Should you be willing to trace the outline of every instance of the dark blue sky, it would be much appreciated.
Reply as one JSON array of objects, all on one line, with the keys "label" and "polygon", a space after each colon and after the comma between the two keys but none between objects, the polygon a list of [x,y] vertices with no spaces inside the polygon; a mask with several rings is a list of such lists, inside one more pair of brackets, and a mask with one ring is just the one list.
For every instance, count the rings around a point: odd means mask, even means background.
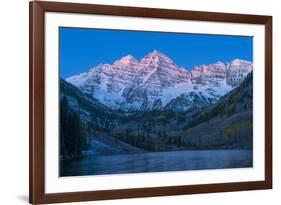
[{"label": "dark blue sky", "polygon": [[228,62],[236,58],[253,61],[253,37],[211,35],[187,34],[156,32],[127,31],[115,30],[86,29],[84,28],[68,28],[62,27],[59,29],[60,69],[60,76],[63,78],[86,71],[100,63],[112,63],[116,60],[126,55],[130,54],[139,60],[148,53],[156,49],[168,56],[178,65],[190,70],[197,65],[214,63],[218,61]]}]

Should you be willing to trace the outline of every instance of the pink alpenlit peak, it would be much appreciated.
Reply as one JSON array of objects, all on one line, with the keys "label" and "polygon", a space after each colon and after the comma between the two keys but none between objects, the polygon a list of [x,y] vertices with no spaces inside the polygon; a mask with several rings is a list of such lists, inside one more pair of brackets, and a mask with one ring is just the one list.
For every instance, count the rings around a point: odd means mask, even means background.
[{"label": "pink alpenlit peak", "polygon": [[238,64],[236,65],[243,64],[253,64],[249,61],[248,61],[240,59],[235,59],[230,62],[233,64]]},{"label": "pink alpenlit peak", "polygon": [[166,55],[159,51],[155,49],[156,50],[154,50],[147,55],[148,56],[156,56],[168,58]]},{"label": "pink alpenlit peak", "polygon": [[130,54],[128,55],[127,55],[121,58],[123,60],[131,60],[136,61],[136,59]]},{"label": "pink alpenlit peak", "polygon": [[173,61],[167,56],[161,52],[157,50],[153,50],[153,51],[149,53],[144,57],[141,60],[141,62],[145,62],[153,60],[160,61],[164,61],[168,63],[173,63]]},{"label": "pink alpenlit peak", "polygon": [[116,61],[115,62],[115,63],[128,64],[134,63],[138,63],[138,62],[133,56],[129,54],[130,55],[125,56],[120,59]]}]

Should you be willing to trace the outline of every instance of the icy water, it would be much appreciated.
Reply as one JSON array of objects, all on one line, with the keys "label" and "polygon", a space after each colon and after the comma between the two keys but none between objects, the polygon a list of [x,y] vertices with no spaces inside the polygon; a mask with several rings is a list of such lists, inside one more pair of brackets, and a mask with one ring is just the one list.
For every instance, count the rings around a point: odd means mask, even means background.
[{"label": "icy water", "polygon": [[146,153],[125,155],[89,156],[80,159],[63,162],[61,176],[72,176],[95,175],[111,174],[132,173],[154,172],[169,171],[197,170],[208,169],[237,168],[248,167],[252,167],[253,161],[253,154],[252,150],[209,150],[207,151],[185,151],[163,152]]}]

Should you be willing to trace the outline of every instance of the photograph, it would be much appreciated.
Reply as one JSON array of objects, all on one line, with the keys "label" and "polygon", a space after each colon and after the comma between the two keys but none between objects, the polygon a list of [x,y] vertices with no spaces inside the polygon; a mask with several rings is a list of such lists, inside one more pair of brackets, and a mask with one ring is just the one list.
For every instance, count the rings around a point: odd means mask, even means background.
[{"label": "photograph", "polygon": [[59,27],[59,157],[59,177],[95,175],[127,174],[180,171],[193,171],[217,169],[236,169],[253,168],[253,36],[248,36],[148,31],[103,29],[75,27]]}]

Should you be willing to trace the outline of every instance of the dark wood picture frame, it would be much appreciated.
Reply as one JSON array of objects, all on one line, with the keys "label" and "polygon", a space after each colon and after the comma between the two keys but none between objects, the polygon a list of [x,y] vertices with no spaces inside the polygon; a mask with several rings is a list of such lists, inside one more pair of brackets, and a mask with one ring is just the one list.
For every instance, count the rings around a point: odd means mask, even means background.
[{"label": "dark wood picture frame", "polygon": [[[30,203],[37,204],[82,201],[113,199],[160,196],[203,193],[266,189],[272,188],[272,16],[249,15],[218,13],[191,11],[127,7],[68,3],[48,2],[34,1],[29,4],[30,14],[30,33],[29,37],[30,53],[29,57],[30,65],[30,102],[29,109],[30,121],[29,158],[30,162],[29,169],[29,183],[30,189],[29,191]],[[44,131],[45,127],[44,122],[44,97],[45,99],[44,87],[44,13],[49,11],[54,12],[81,13],[86,14],[97,14],[117,16],[142,17],[169,19],[196,20],[200,21],[221,22],[237,23],[258,24],[265,26],[265,127],[265,181],[260,181],[210,184],[160,187],[112,190],[62,193],[46,194],[44,188]]]}]

